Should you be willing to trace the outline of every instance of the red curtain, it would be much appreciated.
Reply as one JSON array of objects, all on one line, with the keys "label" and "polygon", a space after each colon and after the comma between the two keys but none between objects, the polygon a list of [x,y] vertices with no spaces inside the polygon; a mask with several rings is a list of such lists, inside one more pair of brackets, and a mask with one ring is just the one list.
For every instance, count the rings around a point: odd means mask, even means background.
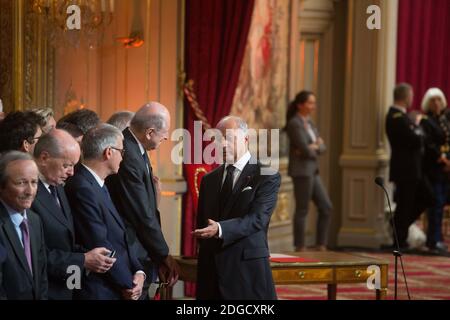
[{"label": "red curtain", "polygon": [[428,88],[433,87],[439,87],[448,98],[450,93],[450,0],[399,0],[398,29],[397,66],[397,82],[408,82],[413,86],[415,94],[412,109],[420,109],[421,101],[423,96]]},{"label": "red curtain", "polygon": [[[245,50],[255,0],[186,0],[185,37],[185,64],[187,79],[194,80],[197,100],[210,125],[215,126],[219,120],[230,112],[234,95],[238,82],[240,70]],[[196,254],[196,243],[191,234],[195,228],[196,194],[192,187],[196,183],[192,180],[196,169],[201,168],[212,169],[208,166],[196,165],[185,165],[185,177],[188,183],[188,191],[184,200],[183,235],[182,254],[192,256]],[[185,126],[193,136],[194,121],[197,119],[188,103],[185,99]],[[186,286],[186,295],[194,295],[196,289],[191,285]],[[199,177],[197,183],[201,182]]]}]

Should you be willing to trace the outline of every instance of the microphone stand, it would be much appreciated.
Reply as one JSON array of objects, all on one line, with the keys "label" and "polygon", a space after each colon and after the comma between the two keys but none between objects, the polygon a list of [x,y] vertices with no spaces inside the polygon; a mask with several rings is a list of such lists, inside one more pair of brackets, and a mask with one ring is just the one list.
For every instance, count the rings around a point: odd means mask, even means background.
[{"label": "microphone stand", "polygon": [[395,247],[392,253],[394,257],[395,264],[394,265],[394,281],[395,285],[394,294],[394,300],[398,300],[398,261],[400,258],[400,262],[405,283],[408,299],[411,300],[410,294],[404,269],[403,261],[398,238],[397,233],[395,222],[392,211],[389,196],[387,191],[384,185],[383,180],[380,176],[375,179],[375,183],[382,188],[386,196],[388,203],[390,218],[393,230],[394,237]]}]

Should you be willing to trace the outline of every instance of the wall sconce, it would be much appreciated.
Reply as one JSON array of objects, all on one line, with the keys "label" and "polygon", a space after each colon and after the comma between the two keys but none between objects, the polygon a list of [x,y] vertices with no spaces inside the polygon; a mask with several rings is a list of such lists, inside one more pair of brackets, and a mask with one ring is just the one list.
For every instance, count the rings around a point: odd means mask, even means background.
[{"label": "wall sconce", "polygon": [[144,43],[143,36],[143,25],[140,13],[141,13],[140,6],[142,1],[137,0],[133,0],[133,5],[132,9],[133,15],[130,35],[126,37],[119,37],[115,40],[119,42],[126,48],[137,48],[141,47]]}]

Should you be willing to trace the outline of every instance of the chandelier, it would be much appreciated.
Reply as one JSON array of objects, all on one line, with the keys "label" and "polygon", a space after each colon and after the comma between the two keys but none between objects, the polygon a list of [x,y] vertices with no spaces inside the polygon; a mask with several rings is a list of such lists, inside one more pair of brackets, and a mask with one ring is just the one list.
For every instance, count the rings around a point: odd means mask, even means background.
[{"label": "chandelier", "polygon": [[[42,24],[50,44],[56,47],[62,46],[95,48],[102,43],[105,30],[113,21],[115,4],[115,0],[31,0],[31,10],[35,14]],[[68,29],[67,22],[71,15],[66,9],[75,4],[79,10],[80,29]]]}]

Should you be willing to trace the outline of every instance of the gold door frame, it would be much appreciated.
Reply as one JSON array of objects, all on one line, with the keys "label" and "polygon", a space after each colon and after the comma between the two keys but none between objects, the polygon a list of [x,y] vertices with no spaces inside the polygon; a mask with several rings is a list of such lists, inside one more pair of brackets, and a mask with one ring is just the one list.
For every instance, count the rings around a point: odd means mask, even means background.
[{"label": "gold door frame", "polygon": [[[0,8],[2,12],[1,21],[6,30],[0,34],[0,43],[2,43],[2,51],[12,53],[0,55],[0,64],[6,67],[2,69],[6,78],[5,83],[0,88],[0,94],[4,99],[5,112],[23,110],[35,107],[54,107],[54,49],[50,46],[44,29],[45,25],[43,19],[32,12],[32,0],[0,0]],[[12,68],[7,66],[12,64]]]}]

